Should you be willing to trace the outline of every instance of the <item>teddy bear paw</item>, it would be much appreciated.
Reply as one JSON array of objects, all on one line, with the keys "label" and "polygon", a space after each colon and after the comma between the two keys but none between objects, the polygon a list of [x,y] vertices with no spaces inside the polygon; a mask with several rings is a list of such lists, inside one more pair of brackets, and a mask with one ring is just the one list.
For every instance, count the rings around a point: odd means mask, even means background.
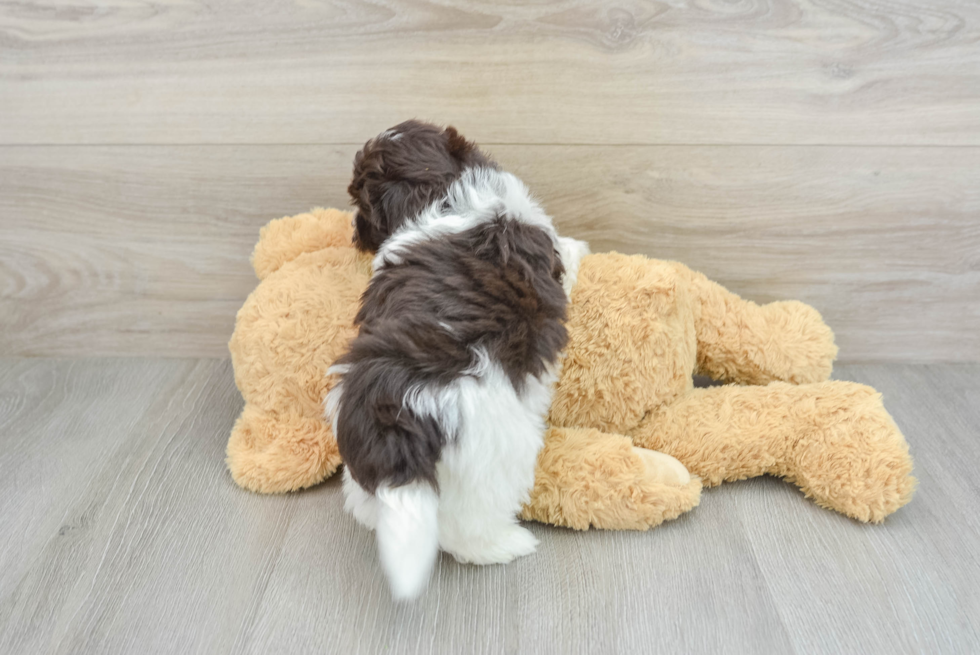
[{"label": "teddy bear paw", "polygon": [[633,446],[633,451],[639,456],[646,466],[646,470],[649,480],[672,486],[682,487],[691,482],[691,475],[684,465],[674,457],[658,451]]}]

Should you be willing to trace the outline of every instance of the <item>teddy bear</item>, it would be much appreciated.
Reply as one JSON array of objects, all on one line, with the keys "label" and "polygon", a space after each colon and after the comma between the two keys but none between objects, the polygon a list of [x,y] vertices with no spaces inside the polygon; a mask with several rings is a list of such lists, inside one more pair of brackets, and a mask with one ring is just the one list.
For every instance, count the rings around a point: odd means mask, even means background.
[{"label": "teddy bear", "polygon": [[[792,482],[819,505],[863,522],[880,522],[910,500],[916,485],[908,445],[874,388],[850,382],[829,380],[837,350],[832,333],[815,309],[794,300],[760,305],[742,299],[684,264],[610,252],[586,255],[581,262],[567,311],[568,340],[531,491],[521,518],[577,529],[647,529],[691,510],[699,503],[702,487],[767,474]],[[371,275],[371,256],[352,247],[351,212],[318,208],[309,213],[273,220],[262,229],[251,260],[260,283],[238,312],[230,346],[236,384],[246,402],[227,443],[227,463],[234,481],[244,488],[261,493],[284,493],[319,484],[342,464],[336,442],[324,415],[323,398],[337,380],[326,372],[356,333],[352,321]],[[693,375],[709,376],[724,386],[694,387]]]}]

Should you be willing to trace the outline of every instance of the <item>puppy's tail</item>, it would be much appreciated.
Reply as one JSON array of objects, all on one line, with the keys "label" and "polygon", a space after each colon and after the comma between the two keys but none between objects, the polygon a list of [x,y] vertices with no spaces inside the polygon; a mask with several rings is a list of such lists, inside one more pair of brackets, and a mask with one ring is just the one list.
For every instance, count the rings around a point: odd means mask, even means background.
[{"label": "puppy's tail", "polygon": [[430,485],[424,482],[414,482],[409,484],[395,487],[381,486],[376,493],[378,504],[377,541],[381,561],[395,600],[402,600],[416,598],[426,586],[438,553],[438,495]]},{"label": "puppy's tail", "polygon": [[[437,555],[439,538],[437,465],[443,448],[459,423],[451,395],[441,394],[437,386],[427,383],[429,371],[436,370],[439,359],[445,364],[445,349],[438,341],[424,342],[441,331],[427,326],[416,331],[382,331],[378,334],[363,332],[355,339],[347,356],[353,363],[330,369],[344,376],[327,397],[327,411],[332,417],[339,451],[352,476],[367,493],[375,493],[377,513],[376,531],[380,557],[395,599],[416,597],[426,585]],[[431,353],[432,362],[418,361],[417,352]]]}]

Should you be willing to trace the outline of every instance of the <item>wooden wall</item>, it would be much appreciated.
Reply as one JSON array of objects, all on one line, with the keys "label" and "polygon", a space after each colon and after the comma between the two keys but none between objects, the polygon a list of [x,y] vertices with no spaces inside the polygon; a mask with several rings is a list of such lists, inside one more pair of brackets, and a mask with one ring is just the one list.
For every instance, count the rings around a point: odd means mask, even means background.
[{"label": "wooden wall", "polygon": [[980,4],[974,1],[680,0],[617,3],[562,0],[529,3],[276,0],[148,3],[101,0],[89,3],[0,4],[0,355],[115,355],[224,356],[236,310],[255,283],[247,258],[264,222],[318,205],[344,205],[351,158],[364,139],[409,116],[453,123],[529,183],[565,233],[591,240],[594,250],[614,249],[682,260],[751,299],[799,298],[816,306],[836,331],[843,361],[980,361]]}]

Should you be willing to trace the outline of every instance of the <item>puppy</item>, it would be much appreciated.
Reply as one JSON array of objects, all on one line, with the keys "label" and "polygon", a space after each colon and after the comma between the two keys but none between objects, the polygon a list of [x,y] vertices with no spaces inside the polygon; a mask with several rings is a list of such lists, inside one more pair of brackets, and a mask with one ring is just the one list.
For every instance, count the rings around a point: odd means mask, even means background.
[{"label": "puppy", "polygon": [[518,178],[497,169],[490,159],[454,131],[410,121],[381,134],[358,153],[350,192],[357,208],[354,240],[359,249],[376,251],[373,276],[354,321],[360,331],[345,354],[330,371],[342,376],[326,400],[345,467],[344,477],[345,507],[362,524],[376,530],[380,557],[395,598],[412,598],[423,590],[440,547],[464,563],[502,563],[534,551],[538,541],[515,518],[533,486],[535,465],[567,335],[564,326],[567,296],[585,246],[581,242],[559,238],[551,221]]}]

